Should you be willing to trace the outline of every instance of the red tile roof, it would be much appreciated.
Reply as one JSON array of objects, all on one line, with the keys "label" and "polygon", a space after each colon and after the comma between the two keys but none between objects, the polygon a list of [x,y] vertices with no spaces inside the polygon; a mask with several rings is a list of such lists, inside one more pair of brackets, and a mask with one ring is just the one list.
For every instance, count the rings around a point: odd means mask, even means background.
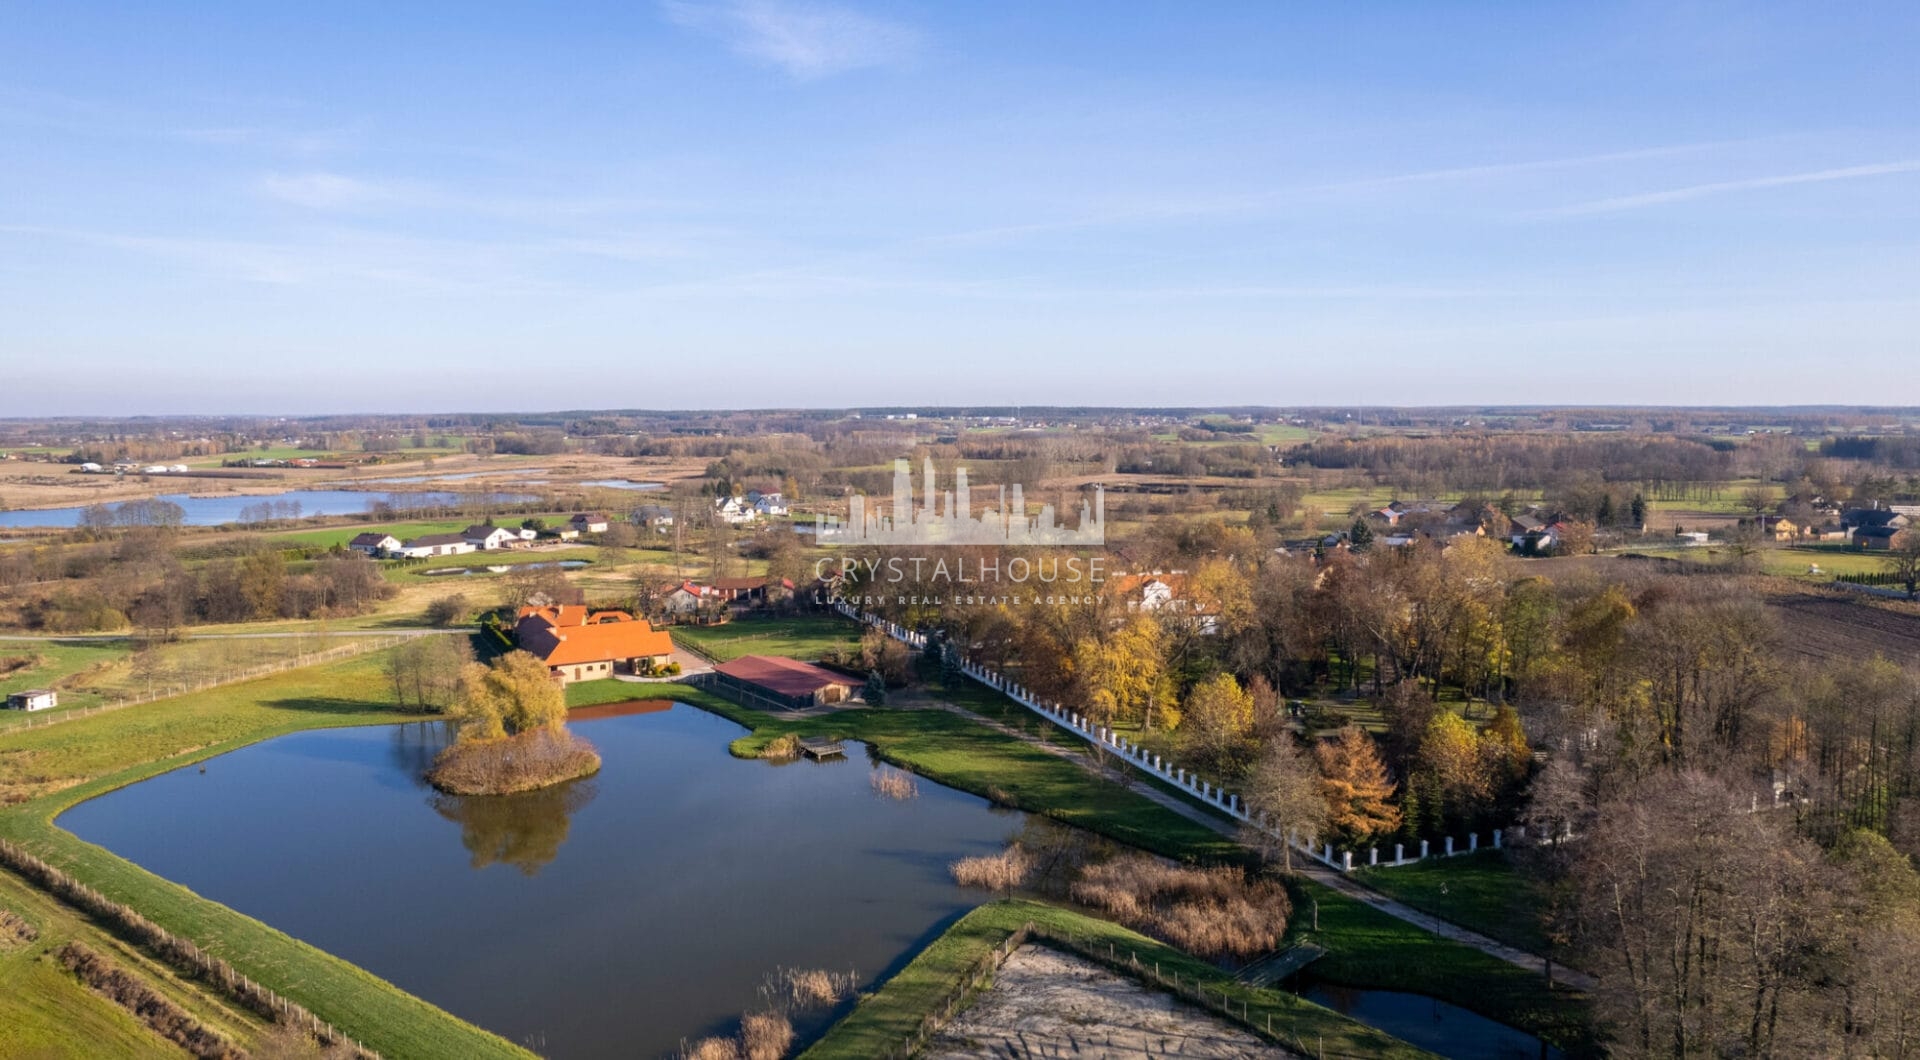
[{"label": "red tile roof", "polygon": [[523,608],[514,632],[518,646],[540,658],[552,667],[614,660],[668,656],[674,650],[669,633],[655,629],[646,620],[634,619],[623,612],[589,612],[578,604],[553,608]]},{"label": "red tile roof", "polygon": [[738,680],[761,687],[782,695],[797,697],[809,696],[833,684],[855,689],[861,682],[817,666],[784,657],[770,656],[744,656],[715,667],[716,671]]}]

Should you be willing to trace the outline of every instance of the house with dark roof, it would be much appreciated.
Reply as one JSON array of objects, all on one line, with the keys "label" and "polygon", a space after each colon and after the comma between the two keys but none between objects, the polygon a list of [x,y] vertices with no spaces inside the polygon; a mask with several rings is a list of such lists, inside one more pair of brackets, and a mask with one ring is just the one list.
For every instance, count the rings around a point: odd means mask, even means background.
[{"label": "house with dark roof", "polygon": [[363,532],[352,538],[348,544],[349,549],[371,556],[379,556],[401,547],[401,541],[392,535],[380,532]]},{"label": "house with dark roof", "polygon": [[1906,528],[1890,525],[1860,527],[1854,533],[1854,541],[1862,550],[1891,550],[1897,537],[1904,532]]},{"label": "house with dark roof", "polygon": [[410,540],[396,548],[389,549],[389,554],[409,558],[423,558],[435,556],[463,554],[475,551],[475,547],[460,533],[448,533],[421,536]]},{"label": "house with dark roof", "polygon": [[669,634],[624,611],[592,611],[581,605],[522,607],[515,626],[515,644],[544,661],[552,675],[563,683],[608,678],[619,672],[646,673],[671,661],[673,646]]},{"label": "house with dark roof", "polygon": [[722,689],[742,695],[747,701],[766,700],[794,709],[846,702],[863,683],[855,679],[818,666],[779,656],[744,656],[714,667],[714,674]]},{"label": "house with dark roof", "polygon": [[609,529],[610,524],[607,515],[596,513],[577,513],[570,518],[567,525],[576,531],[582,533],[602,533]]}]

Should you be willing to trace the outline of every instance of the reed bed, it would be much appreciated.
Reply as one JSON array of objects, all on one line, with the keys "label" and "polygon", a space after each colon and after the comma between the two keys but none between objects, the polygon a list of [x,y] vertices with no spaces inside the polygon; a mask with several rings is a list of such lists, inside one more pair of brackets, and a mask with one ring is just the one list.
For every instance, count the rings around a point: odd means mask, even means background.
[{"label": "reed bed", "polygon": [[1146,855],[1135,854],[1084,868],[1070,890],[1074,898],[1122,923],[1156,937],[1202,958],[1246,960],[1276,950],[1285,932],[1291,908],[1283,886],[1272,880],[1249,880],[1244,871],[1232,868],[1202,869],[1176,866]]}]

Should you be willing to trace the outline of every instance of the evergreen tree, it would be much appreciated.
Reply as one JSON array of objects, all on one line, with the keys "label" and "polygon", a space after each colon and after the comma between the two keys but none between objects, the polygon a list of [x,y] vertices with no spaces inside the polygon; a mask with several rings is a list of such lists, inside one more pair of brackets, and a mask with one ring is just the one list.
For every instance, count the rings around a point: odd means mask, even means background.
[{"label": "evergreen tree", "polygon": [[1351,551],[1361,554],[1369,550],[1373,542],[1374,534],[1363,518],[1356,518],[1349,531],[1349,539]]},{"label": "evergreen tree", "polygon": [[866,703],[872,706],[881,706],[885,704],[887,692],[885,681],[878,668],[870,671],[864,687],[863,696]]},{"label": "evergreen tree", "polygon": [[1645,527],[1646,519],[1648,512],[1648,506],[1644,497],[1637,492],[1631,500],[1630,511],[1633,524],[1638,527]]}]

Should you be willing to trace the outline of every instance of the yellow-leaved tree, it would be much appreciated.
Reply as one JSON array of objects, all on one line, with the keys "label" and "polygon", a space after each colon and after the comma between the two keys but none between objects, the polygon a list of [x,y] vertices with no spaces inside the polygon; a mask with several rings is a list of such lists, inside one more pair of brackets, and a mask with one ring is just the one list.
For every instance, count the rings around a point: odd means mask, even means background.
[{"label": "yellow-leaved tree", "polygon": [[1249,751],[1248,742],[1254,723],[1253,697],[1230,674],[1220,673],[1197,684],[1188,696],[1181,718],[1179,731],[1184,748],[1204,769],[1239,771],[1241,758]]},{"label": "yellow-leaved tree", "polygon": [[1401,826],[1401,812],[1390,800],[1396,789],[1379,755],[1374,739],[1357,726],[1349,725],[1340,730],[1332,740],[1323,740],[1316,745],[1315,752],[1323,778],[1322,787],[1328,806],[1328,824],[1358,842],[1393,832]]},{"label": "yellow-leaved tree", "polygon": [[545,664],[525,651],[512,651],[497,658],[489,665],[474,663],[462,668],[459,698],[449,713],[457,726],[458,739],[464,742],[493,739],[541,730],[558,732],[564,728],[567,710],[563,688],[551,676]]},{"label": "yellow-leaved tree", "polygon": [[1112,632],[1104,641],[1089,637],[1077,641],[1073,653],[1073,670],[1089,713],[1101,722],[1109,724],[1117,720],[1142,720],[1151,728],[1158,707],[1162,724],[1171,724],[1176,716],[1171,705],[1164,652],[1164,633],[1154,618],[1139,614]]}]

